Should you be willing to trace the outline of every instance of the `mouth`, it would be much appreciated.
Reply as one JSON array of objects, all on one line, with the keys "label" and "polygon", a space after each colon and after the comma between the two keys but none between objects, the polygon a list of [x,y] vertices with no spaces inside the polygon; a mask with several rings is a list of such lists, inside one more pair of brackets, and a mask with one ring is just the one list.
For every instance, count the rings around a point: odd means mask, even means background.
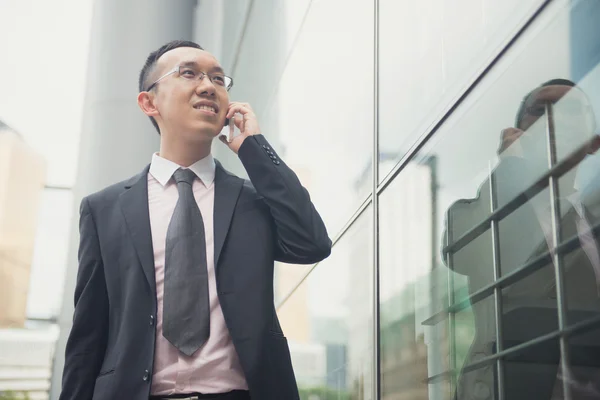
[{"label": "mouth", "polygon": [[219,110],[218,106],[214,103],[210,102],[206,102],[202,101],[204,102],[199,102],[193,105],[194,110],[195,109],[211,115],[215,115],[217,114]]}]

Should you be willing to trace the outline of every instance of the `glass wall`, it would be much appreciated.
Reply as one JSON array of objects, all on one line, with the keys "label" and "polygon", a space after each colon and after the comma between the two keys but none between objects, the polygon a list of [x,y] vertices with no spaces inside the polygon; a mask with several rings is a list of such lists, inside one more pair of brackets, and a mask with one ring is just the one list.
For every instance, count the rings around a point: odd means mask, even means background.
[{"label": "glass wall", "polygon": [[[433,130],[417,129],[416,134],[427,140],[400,165],[388,162],[381,147],[386,145],[386,123],[393,125],[384,104],[413,103],[410,95],[400,100],[389,94],[384,72],[380,74],[381,102],[380,157],[381,173],[397,168],[392,179],[379,189],[379,275],[381,398],[466,399],[584,399],[600,397],[599,364],[600,341],[589,331],[600,323],[600,248],[598,240],[598,139],[597,118],[600,64],[599,29],[590,22],[600,17],[597,1],[553,1],[543,5],[476,80],[476,84],[442,118],[442,123]],[[399,136],[414,146],[410,125],[423,111],[430,127],[439,118],[433,105],[427,104],[399,118],[410,126]],[[527,4],[504,2],[514,24],[520,15],[531,15]],[[460,67],[454,75],[466,88],[469,68]],[[445,68],[444,61],[425,62],[425,69]],[[440,36],[452,38],[452,28],[440,28]],[[385,47],[381,47],[382,70],[385,66]],[[503,18],[502,9],[489,18]],[[427,80],[438,91],[443,85]],[[467,47],[476,51],[476,42]]]},{"label": "glass wall", "polygon": [[600,343],[596,338],[600,323],[600,226],[600,160],[596,111],[600,105],[600,3],[594,0],[461,1],[441,0],[423,2],[324,0],[251,4],[239,40],[240,50],[230,57],[238,89],[231,94],[255,103],[264,132],[309,190],[335,242],[331,257],[313,267],[277,265],[277,311],[290,346],[302,399],[572,399],[600,397]]},{"label": "glass wall", "polygon": [[373,376],[374,360],[373,311],[373,261],[372,246],[368,246],[372,235],[372,210],[369,206],[355,221],[335,247],[332,255],[310,273],[307,278],[279,308],[278,313],[282,328],[289,341],[293,364],[302,399],[373,399],[374,380]]},{"label": "glass wall", "polygon": [[463,93],[541,4],[542,0],[473,0],[451,1],[445,0],[411,1],[379,0],[379,47],[380,101],[378,105],[380,118],[379,125],[380,179],[384,179],[396,163],[385,162],[390,159],[398,161],[413,147],[416,141],[432,127]]}]

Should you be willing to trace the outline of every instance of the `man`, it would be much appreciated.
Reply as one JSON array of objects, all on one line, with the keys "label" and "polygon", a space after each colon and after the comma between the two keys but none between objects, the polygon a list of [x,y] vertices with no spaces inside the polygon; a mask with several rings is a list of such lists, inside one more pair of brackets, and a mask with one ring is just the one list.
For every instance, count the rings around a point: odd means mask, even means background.
[{"label": "man", "polygon": [[[594,114],[587,97],[572,81],[555,79],[543,84],[526,95],[518,109],[515,127],[503,130],[498,152],[500,160],[493,173],[497,208],[501,208],[525,191],[548,171],[546,110],[548,103],[552,106],[555,137],[553,141],[559,162],[570,156],[574,150],[586,144],[585,153],[594,154],[599,145]],[[562,243],[578,236],[578,247],[562,257],[568,320],[570,325],[600,315],[600,301],[598,294],[600,279],[600,246],[590,229],[594,219],[582,202],[575,185],[576,167],[559,178],[560,220]],[[504,394],[507,399],[541,399],[560,398],[563,378],[568,381],[575,399],[600,396],[598,389],[587,384],[595,380],[593,368],[581,368],[596,364],[580,356],[600,347],[599,341],[574,337],[571,376],[563,377],[559,371],[559,340],[549,340],[541,345],[530,347],[504,359]],[[502,289],[502,329],[504,350],[559,330],[554,265],[550,262]],[[502,276],[509,275],[554,249],[549,189],[545,188],[498,223],[499,262]],[[494,281],[492,235],[488,231],[453,254],[453,271],[469,277],[469,293],[476,294]],[[481,186],[476,199],[459,200],[448,209],[448,229],[454,242],[490,215],[490,183],[487,179]],[[494,302],[491,296],[472,304],[476,333],[464,366],[494,354],[497,343]],[[496,399],[494,366],[487,366],[462,374],[458,382],[457,399]]]},{"label": "man", "polygon": [[[273,303],[273,280],[274,260],[302,264],[315,263],[329,256],[332,245],[320,216],[293,171],[280,159],[262,134],[251,106],[245,103],[229,102],[228,91],[232,84],[214,57],[195,43],[175,40],[150,54],[140,74],[138,104],[161,135],[160,150],[141,174],[84,198],[81,204],[79,266],[75,296],[75,310],[72,330],[67,344],[61,400],[139,400],[175,398],[238,400],[299,399],[287,342],[281,330]],[[225,143],[239,157],[251,180],[247,182],[227,172],[211,155],[212,140],[219,134],[227,120],[236,125],[242,134]]]}]

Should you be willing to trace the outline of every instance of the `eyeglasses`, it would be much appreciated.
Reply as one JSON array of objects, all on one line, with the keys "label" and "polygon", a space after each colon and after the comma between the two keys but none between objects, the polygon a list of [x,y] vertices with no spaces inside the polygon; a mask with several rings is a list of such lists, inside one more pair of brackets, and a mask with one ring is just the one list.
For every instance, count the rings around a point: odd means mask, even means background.
[{"label": "eyeglasses", "polygon": [[233,79],[230,77],[220,73],[212,74],[207,74],[201,71],[198,71],[193,68],[185,66],[180,66],[178,65],[163,75],[151,84],[145,91],[149,91],[163,79],[171,74],[178,73],[178,76],[187,81],[201,81],[206,75],[214,85],[222,87],[229,91],[233,85]]}]

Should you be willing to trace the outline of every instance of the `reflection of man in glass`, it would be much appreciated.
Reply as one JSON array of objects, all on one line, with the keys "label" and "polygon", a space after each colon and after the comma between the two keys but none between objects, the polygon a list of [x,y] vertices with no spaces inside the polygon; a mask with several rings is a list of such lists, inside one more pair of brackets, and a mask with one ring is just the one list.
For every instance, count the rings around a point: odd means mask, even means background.
[{"label": "reflection of man in glass", "polygon": [[[547,121],[552,119],[554,136],[552,140],[558,162],[570,158],[577,165],[585,154],[575,157],[573,152],[583,146],[588,146],[582,153],[594,153],[598,147],[595,118],[587,96],[570,81],[557,79],[542,85],[526,95],[518,110],[515,127],[503,130],[498,151],[500,162],[493,172],[495,184],[491,192],[489,179],[483,183],[476,199],[458,201],[449,208],[447,232],[451,243],[490,216],[492,191],[496,199],[496,209],[504,206],[535,183],[549,168]],[[596,316],[600,310],[598,291],[600,280],[600,256],[598,242],[590,230],[594,219],[582,202],[575,184],[576,167],[559,178],[560,221],[562,241],[578,236],[577,248],[562,258],[569,324]],[[502,290],[503,349],[527,342],[558,329],[557,314],[556,283],[553,264],[549,263],[532,273],[524,274],[519,280]],[[575,395],[600,397],[600,391],[589,385],[591,368],[577,370],[577,357],[571,359],[572,373],[568,378],[558,375],[558,341],[546,341],[544,345],[532,347],[505,361],[505,399],[550,399],[560,392],[557,376],[570,382]],[[547,188],[511,212],[498,225],[499,264],[502,277],[512,273],[554,249],[550,193]],[[452,270],[469,277],[469,291],[472,295],[494,281],[492,237],[489,230],[453,254]],[[497,345],[494,298],[489,297],[472,305],[475,321],[476,333],[464,366],[494,354]],[[457,399],[496,399],[494,365],[489,366],[461,374],[458,385]],[[598,346],[600,341],[580,343],[583,347]]]}]

